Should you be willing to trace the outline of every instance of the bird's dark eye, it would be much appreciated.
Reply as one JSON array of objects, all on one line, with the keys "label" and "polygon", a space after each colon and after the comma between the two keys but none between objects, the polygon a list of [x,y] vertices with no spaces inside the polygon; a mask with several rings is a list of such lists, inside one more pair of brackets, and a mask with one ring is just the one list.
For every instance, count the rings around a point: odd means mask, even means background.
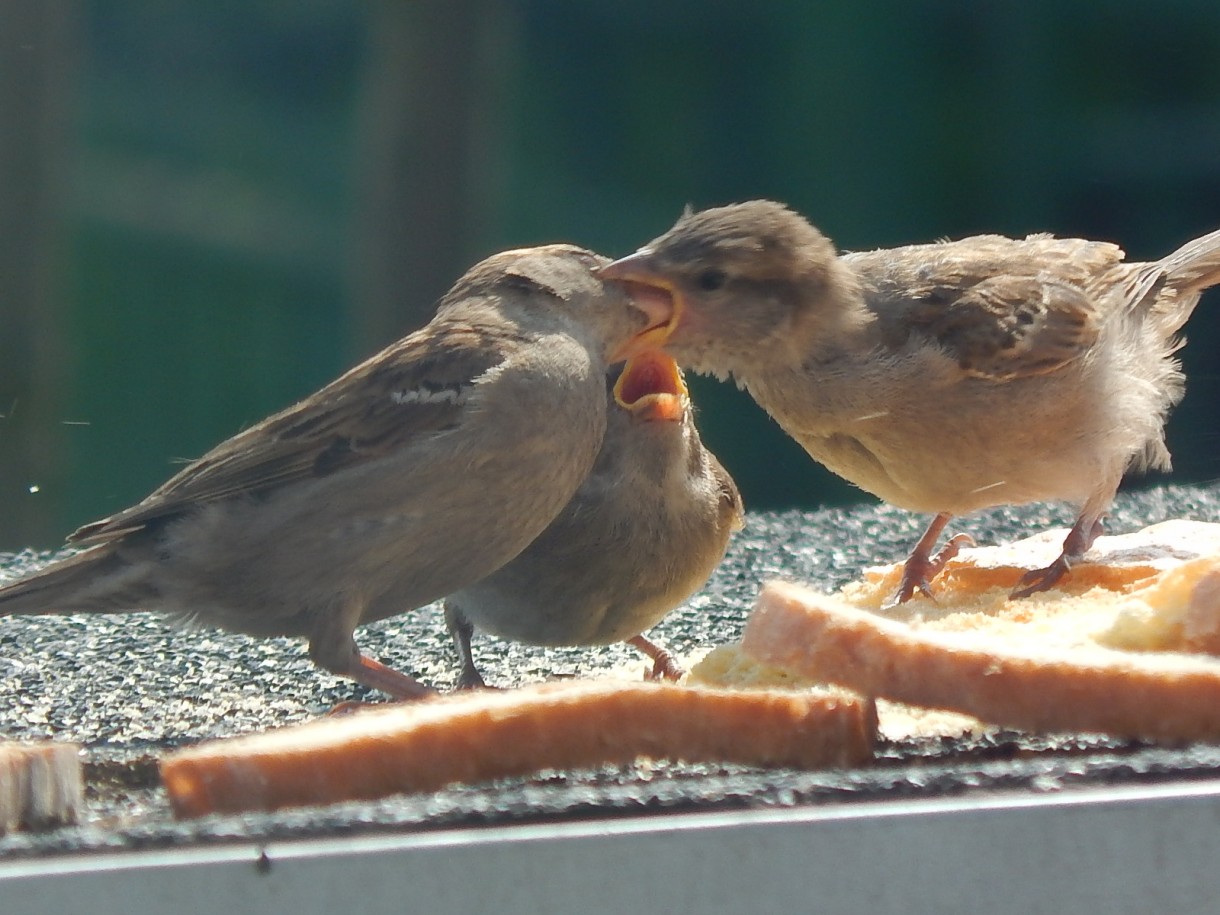
[{"label": "bird's dark eye", "polygon": [[697,278],[697,284],[701,290],[710,292],[720,289],[725,283],[727,278],[725,273],[721,270],[717,269],[709,269],[700,273]]}]

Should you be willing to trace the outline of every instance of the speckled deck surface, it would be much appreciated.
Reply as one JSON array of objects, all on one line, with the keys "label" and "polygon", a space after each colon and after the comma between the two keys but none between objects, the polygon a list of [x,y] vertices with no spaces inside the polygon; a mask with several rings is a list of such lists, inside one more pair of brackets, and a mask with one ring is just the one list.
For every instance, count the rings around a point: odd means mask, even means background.
[{"label": "speckled deck surface", "polygon": [[[297,641],[171,629],[151,614],[0,618],[0,739],[56,738],[84,745],[89,799],[80,825],[44,833],[0,836],[0,858],[79,851],[287,837],[681,811],[849,802],[887,796],[922,796],[988,790],[1048,791],[1101,782],[1220,777],[1220,747],[1165,748],[1087,737],[1056,739],[1001,732],[970,740],[883,743],[877,763],[868,769],[809,773],[655,763],[578,772],[563,772],[366,803],[176,823],[157,780],[156,759],[165,750],[207,739],[257,731],[311,719],[344,700],[381,698],[314,668]],[[831,590],[856,577],[864,566],[899,560],[918,536],[924,520],[884,505],[810,512],[752,513],[717,573],[703,590],[651,632],[679,654],[737,639],[762,581],[776,576]],[[438,607],[431,606],[361,630],[357,637],[365,653],[443,688],[455,679],[454,657]],[[592,650],[535,649],[476,636],[477,658],[489,684],[508,686],[556,677],[593,676],[642,662],[624,645]],[[1162,486],[1124,493],[1111,515],[1107,530],[1117,533],[1175,517],[1220,522],[1220,484],[1200,487]],[[1071,511],[1063,506],[996,510],[956,521],[952,530],[970,532],[981,543],[1005,542],[1046,526],[1070,525]],[[14,577],[47,561],[49,554],[0,554],[0,577]]]}]

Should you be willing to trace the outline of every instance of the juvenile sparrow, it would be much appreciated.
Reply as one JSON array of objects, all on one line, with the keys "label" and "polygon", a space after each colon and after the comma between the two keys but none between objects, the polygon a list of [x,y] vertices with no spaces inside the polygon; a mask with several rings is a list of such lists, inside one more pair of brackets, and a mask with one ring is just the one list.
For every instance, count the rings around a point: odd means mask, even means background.
[{"label": "juvenile sparrow", "polygon": [[403,699],[431,691],[417,681],[360,654],[352,635],[357,626],[417,608],[482,578],[524,550],[564,508],[590,469],[601,445],[606,421],[605,375],[612,353],[650,321],[618,289],[604,287],[593,271],[608,260],[570,245],[503,252],[476,265],[440,300],[434,320],[307,398],[217,446],[135,506],[78,530],[69,540],[88,548],[0,589],[0,615],[145,610],[257,636],[299,636],[308,640],[310,658],[320,667]]},{"label": "juvenile sparrow", "polygon": [[831,242],[799,215],[776,202],[755,201],[683,215],[671,229],[635,253],[600,270],[604,279],[622,281],[640,303],[670,310],[670,318],[640,335],[633,347],[664,346],[683,366],[736,380],[811,456],[851,482],[897,506],[935,516],[907,562],[899,602],[922,590],[968,537],[956,537],[935,557],[931,552],[951,516],[990,506],[1062,499],[1080,504],[1079,515],[1054,564],[1026,574],[1013,592],[1017,597],[1052,587],[1090,547],[1125,470],[1170,466],[1162,430],[1168,411],[1184,394],[1175,337],[1206,288],[1220,281],[1220,231],[1198,238],[1155,263],[1125,263],[1123,250],[1112,244],[1038,235],[1018,240],[992,235],[838,256]]},{"label": "juvenile sparrow", "polygon": [[682,673],[669,654],[641,635],[707,581],[725,554],[730,534],[742,526],[742,503],[733,479],[699,439],[685,383],[672,357],[653,349],[629,360],[619,375],[608,375],[609,403],[606,434],[592,471],[557,518],[526,550],[496,572],[446,598],[445,615],[461,661],[460,688],[484,685],[472,658],[471,639],[474,627],[505,639],[546,646],[585,646],[627,641],[654,660],[652,676],[677,679]]}]

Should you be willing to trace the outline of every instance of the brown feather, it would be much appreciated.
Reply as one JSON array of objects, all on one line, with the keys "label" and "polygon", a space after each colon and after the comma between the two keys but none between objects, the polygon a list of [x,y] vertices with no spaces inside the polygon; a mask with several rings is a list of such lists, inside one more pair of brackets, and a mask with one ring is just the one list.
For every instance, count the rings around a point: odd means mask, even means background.
[{"label": "brown feather", "polygon": [[[464,326],[456,322],[436,322],[354,368],[316,394],[240,433],[183,469],[139,504],[115,515],[80,528],[68,540],[82,545],[109,541],[157,520],[178,515],[185,509],[221,499],[260,495],[303,478],[322,475],[388,454],[411,438],[450,430],[462,422],[464,392],[501,361],[506,345],[518,345],[522,338],[512,329]],[[422,399],[411,399],[411,392],[422,392]]]}]

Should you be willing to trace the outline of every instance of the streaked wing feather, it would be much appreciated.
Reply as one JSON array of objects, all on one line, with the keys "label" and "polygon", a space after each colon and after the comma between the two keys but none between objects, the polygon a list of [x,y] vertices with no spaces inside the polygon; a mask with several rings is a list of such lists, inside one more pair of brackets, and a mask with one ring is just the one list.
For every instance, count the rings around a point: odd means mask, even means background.
[{"label": "streaked wing feather", "polygon": [[81,544],[103,542],[196,505],[234,497],[260,495],[305,478],[322,476],[387,454],[418,437],[459,426],[465,413],[466,395],[479,378],[502,361],[507,351],[524,341],[513,329],[448,322],[422,329],[356,367],[310,397],[227,440],[177,474],[135,507],[81,528],[69,540]]},{"label": "streaked wing feather", "polygon": [[904,348],[914,335],[937,342],[968,374],[999,381],[1052,372],[1078,357],[1094,343],[1100,328],[1099,304],[1091,294],[1097,276],[1122,265],[1122,250],[1111,244],[1037,236],[1019,240],[995,236],[977,236],[966,240],[850,254],[843,258],[861,277],[871,306],[882,322],[881,335],[888,347]]},{"label": "streaked wing feather", "polygon": [[1083,290],[1048,277],[1000,275],[975,284],[949,303],[917,303],[912,310],[913,324],[943,347],[968,374],[999,381],[1053,372],[1080,356],[1096,341],[1100,326],[1090,299]]}]

